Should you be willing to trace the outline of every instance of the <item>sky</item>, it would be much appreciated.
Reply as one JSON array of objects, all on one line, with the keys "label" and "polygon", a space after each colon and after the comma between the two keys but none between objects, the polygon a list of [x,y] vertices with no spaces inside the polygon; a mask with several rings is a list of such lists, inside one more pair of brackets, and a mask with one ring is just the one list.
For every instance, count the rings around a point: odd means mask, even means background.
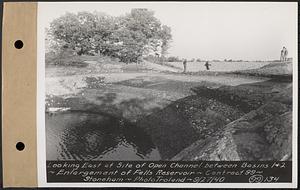
[{"label": "sky", "polygon": [[172,41],[168,56],[176,56],[189,59],[196,58],[207,60],[219,59],[252,60],[270,60],[279,59],[281,50],[284,45],[289,50],[289,57],[296,59],[297,47],[297,2],[272,2],[262,3],[254,2],[250,3],[240,2],[233,3],[223,2],[190,2],[186,3],[180,2],[114,2],[103,2],[99,3],[93,2],[78,3],[74,2],[64,3],[45,3],[39,3],[39,14],[46,27],[54,19],[68,12],[91,11],[103,12],[113,16],[123,15],[130,12],[131,8],[147,8],[154,11],[156,16],[162,23],[171,27],[172,33]]}]

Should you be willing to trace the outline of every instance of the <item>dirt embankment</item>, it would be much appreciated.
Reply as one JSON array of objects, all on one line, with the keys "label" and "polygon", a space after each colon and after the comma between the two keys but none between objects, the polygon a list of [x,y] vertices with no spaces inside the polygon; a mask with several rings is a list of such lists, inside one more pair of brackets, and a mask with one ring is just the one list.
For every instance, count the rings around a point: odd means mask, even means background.
[{"label": "dirt embankment", "polygon": [[232,73],[241,75],[245,75],[261,77],[267,77],[272,78],[283,81],[283,80],[287,81],[291,81],[292,79],[293,67],[293,63],[291,62],[273,62],[269,64],[257,69],[252,69],[239,71],[233,72]]},{"label": "dirt embankment", "polygon": [[211,99],[194,95],[192,95],[178,100],[164,108],[144,117],[137,122],[137,126],[143,127],[152,138],[154,143],[158,148],[163,159],[170,159],[182,150],[198,140],[208,138],[226,124],[239,118],[244,114],[241,110],[235,109],[235,107],[227,105],[221,102]]},{"label": "dirt embankment", "polygon": [[229,161],[236,160],[286,160],[291,159],[292,145],[292,87],[290,83],[280,83],[269,81],[259,84],[242,85],[237,87],[224,87],[213,90],[208,90],[206,95],[204,88],[198,88],[199,95],[215,97],[221,101],[224,100],[229,104],[236,103],[240,109],[239,105],[243,105],[244,112],[246,109],[253,110],[240,118],[222,127],[209,137],[200,139],[173,157],[172,160],[225,160]]}]

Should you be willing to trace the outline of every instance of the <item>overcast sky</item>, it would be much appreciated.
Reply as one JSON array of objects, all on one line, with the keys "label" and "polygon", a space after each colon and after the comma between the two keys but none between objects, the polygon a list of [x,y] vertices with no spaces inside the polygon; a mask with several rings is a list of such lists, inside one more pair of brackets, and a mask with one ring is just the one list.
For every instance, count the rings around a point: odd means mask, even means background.
[{"label": "overcast sky", "polygon": [[90,11],[97,11],[116,16],[128,13],[133,8],[146,8],[155,11],[155,16],[160,19],[162,23],[171,27],[173,39],[169,51],[169,55],[178,56],[182,58],[219,59],[270,60],[275,59],[279,59],[281,47],[286,46],[289,51],[289,56],[293,56],[296,60],[297,36],[297,3],[244,3],[240,2],[234,3],[207,3],[202,2],[176,3],[159,2],[159,3],[150,2],[136,3],[138,2],[122,3],[118,2],[114,3],[97,3],[93,2],[87,3],[77,3],[73,2],[67,3],[56,3],[39,3],[39,13],[46,26],[54,19],[67,12]]}]

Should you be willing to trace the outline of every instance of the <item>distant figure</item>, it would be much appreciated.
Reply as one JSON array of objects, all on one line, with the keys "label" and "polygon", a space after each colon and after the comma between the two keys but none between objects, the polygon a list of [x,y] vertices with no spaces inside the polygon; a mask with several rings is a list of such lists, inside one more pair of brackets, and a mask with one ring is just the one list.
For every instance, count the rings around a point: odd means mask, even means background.
[{"label": "distant figure", "polygon": [[283,49],[281,51],[280,57],[280,61],[283,62],[284,60],[284,46]]},{"label": "distant figure", "polygon": [[205,65],[207,70],[210,70],[209,66],[210,66],[212,65],[208,63],[210,62],[206,61]]},{"label": "distant figure", "polygon": [[287,58],[288,54],[288,50],[284,47],[285,51],[284,52],[284,61],[287,61],[288,57]]},{"label": "distant figure", "polygon": [[182,72],[186,73],[187,65],[187,60],[185,58],[183,62],[184,71]]},{"label": "distant figure", "polygon": [[281,51],[280,61],[282,62],[287,61],[288,51],[286,48],[287,47],[283,47],[283,49]]}]

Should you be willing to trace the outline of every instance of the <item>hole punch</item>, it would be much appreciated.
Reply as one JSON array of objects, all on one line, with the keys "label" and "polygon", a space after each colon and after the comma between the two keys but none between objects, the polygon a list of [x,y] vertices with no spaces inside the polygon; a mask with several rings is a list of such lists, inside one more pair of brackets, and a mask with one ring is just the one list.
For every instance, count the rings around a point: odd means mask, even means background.
[{"label": "hole punch", "polygon": [[20,40],[16,40],[18,41],[15,41],[14,45],[16,49],[21,49],[24,45],[22,41]]},{"label": "hole punch", "polygon": [[16,145],[16,149],[20,151],[23,151],[25,147],[25,144],[22,142],[18,142]]}]

